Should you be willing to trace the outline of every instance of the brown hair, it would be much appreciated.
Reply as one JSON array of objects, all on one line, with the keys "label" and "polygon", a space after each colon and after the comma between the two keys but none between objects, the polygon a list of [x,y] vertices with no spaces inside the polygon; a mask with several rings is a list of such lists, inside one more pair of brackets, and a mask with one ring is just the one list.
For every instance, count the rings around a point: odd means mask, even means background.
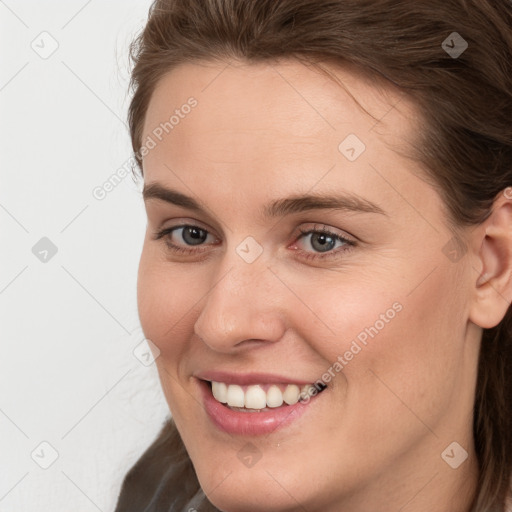
[{"label": "brown hair", "polygon": [[[129,48],[134,66],[131,79],[133,95],[129,110],[129,122],[132,144],[139,170],[143,173],[140,153],[145,115],[155,86],[163,75],[181,63],[233,59],[257,62],[294,58],[314,66],[330,61],[356,68],[374,80],[384,81],[411,98],[421,114],[419,129],[411,146],[412,156],[421,163],[430,182],[439,192],[447,208],[449,222],[456,235],[457,227],[481,223],[490,215],[494,200],[512,181],[512,3],[508,0],[156,0],[150,8],[147,24]],[[512,308],[500,324],[483,332],[473,418],[473,431],[480,472],[472,512],[504,511],[512,470],[512,327]],[[130,470],[123,481],[116,512],[181,510],[200,489],[193,467],[173,420],[169,417],[157,438]],[[455,31],[469,44],[461,56],[450,55],[441,45]],[[197,510],[217,511],[205,498]]]}]

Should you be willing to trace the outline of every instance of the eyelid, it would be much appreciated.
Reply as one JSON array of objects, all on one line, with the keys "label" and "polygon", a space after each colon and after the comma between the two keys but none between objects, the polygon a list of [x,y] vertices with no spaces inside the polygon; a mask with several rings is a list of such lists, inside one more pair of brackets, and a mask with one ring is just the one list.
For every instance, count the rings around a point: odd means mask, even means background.
[{"label": "eyelid", "polygon": [[191,218],[183,217],[178,218],[174,218],[168,221],[173,223],[166,226],[167,221],[159,222],[155,222],[156,225],[155,232],[160,232],[164,230],[177,229],[181,227],[196,227],[201,229],[205,231],[209,234],[213,236],[218,240],[219,238],[216,234],[216,230],[209,225],[201,221],[196,220]]},{"label": "eyelid", "polygon": [[[216,243],[219,239],[216,235],[209,230],[196,223],[186,223],[182,223],[165,227],[158,228],[154,233],[154,239],[157,240],[166,236],[168,236],[180,229],[189,228],[198,228],[202,231],[206,232],[208,236],[215,238]],[[203,245],[198,248],[206,247]],[[206,245],[212,245],[211,243]],[[194,246],[188,246],[192,248]]]},{"label": "eyelid", "polygon": [[308,234],[312,232],[323,232],[338,236],[350,242],[356,243],[360,240],[350,233],[344,230],[333,228],[326,224],[320,223],[312,223],[314,224],[312,228],[305,228],[301,227],[297,229],[299,232],[297,236]]},{"label": "eyelid", "polygon": [[[350,242],[356,243],[361,241],[359,238],[344,230],[340,230],[336,228],[330,228],[327,224],[315,222],[305,223],[308,224],[313,224],[313,227],[304,228],[302,227],[297,228],[292,236],[294,243],[302,236],[304,236],[313,232],[324,232],[338,236],[345,239]],[[161,227],[157,228],[156,233],[160,233],[164,231],[187,227],[196,227],[205,231],[219,240],[217,236],[210,227],[196,220],[189,220],[185,219],[179,219],[177,224],[166,227]]]}]

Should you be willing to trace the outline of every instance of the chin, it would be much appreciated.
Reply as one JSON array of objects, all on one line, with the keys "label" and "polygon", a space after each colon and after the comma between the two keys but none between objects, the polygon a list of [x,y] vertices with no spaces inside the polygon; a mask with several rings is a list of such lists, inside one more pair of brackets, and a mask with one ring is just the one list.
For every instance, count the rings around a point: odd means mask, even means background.
[{"label": "chin", "polygon": [[292,483],[299,481],[289,474],[284,478],[280,478],[281,472],[274,474],[271,467],[262,467],[243,468],[234,454],[232,467],[223,466],[222,471],[218,466],[198,467],[196,471],[200,485],[213,505],[223,512],[294,512],[304,504],[304,485],[297,490]]},{"label": "chin", "polygon": [[282,489],[280,493],[272,494],[268,488],[253,485],[248,488],[235,487],[229,492],[218,490],[214,491],[209,498],[211,503],[217,508],[223,512],[295,512],[300,506],[298,502],[294,500]]}]

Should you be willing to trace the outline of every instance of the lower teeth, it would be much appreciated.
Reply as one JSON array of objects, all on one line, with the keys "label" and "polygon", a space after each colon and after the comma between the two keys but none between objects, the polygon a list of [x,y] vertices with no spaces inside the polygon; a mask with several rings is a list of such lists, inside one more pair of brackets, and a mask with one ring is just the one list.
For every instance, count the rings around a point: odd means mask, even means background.
[{"label": "lower teeth", "polygon": [[257,412],[268,411],[273,409],[277,409],[281,407],[283,407],[282,406],[275,408],[270,408],[266,407],[262,409],[254,409],[242,407],[233,407],[226,404],[223,404],[227,407],[232,410],[239,412]]}]

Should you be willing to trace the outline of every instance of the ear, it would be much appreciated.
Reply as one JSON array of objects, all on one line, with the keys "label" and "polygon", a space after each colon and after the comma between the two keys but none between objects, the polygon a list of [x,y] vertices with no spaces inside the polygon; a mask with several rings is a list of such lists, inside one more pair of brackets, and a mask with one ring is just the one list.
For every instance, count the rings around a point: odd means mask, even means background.
[{"label": "ear", "polygon": [[505,315],[512,299],[512,188],[507,188],[498,195],[494,202],[491,215],[474,231],[478,267],[472,266],[479,274],[474,286],[474,300],[472,301],[469,318],[475,324],[483,328],[492,328],[499,324]]}]

